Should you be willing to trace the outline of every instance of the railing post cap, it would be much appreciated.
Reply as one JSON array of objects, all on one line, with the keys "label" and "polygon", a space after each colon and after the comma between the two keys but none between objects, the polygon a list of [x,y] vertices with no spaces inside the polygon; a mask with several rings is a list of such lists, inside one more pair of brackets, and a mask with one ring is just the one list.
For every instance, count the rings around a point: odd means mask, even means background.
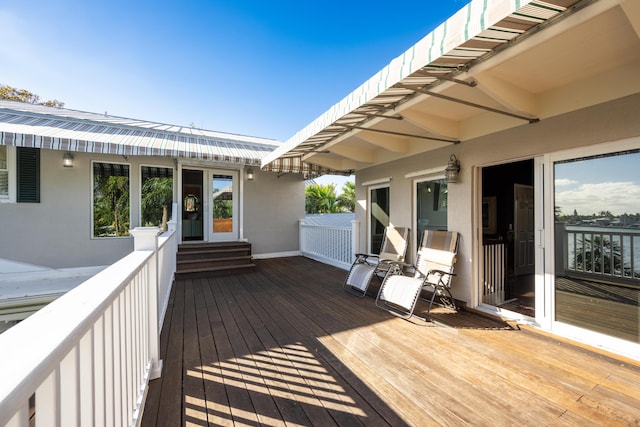
[{"label": "railing post cap", "polygon": [[155,250],[156,246],[156,237],[160,232],[160,227],[137,227],[129,231],[134,239],[134,250]]}]

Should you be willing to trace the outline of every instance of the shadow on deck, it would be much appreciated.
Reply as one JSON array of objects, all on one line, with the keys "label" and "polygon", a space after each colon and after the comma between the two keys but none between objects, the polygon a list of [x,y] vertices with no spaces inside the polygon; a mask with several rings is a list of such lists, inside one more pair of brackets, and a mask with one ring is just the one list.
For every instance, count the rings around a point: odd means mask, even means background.
[{"label": "shadow on deck", "polygon": [[255,271],[242,274],[175,282],[162,334],[163,376],[150,384],[142,425],[348,425],[563,425],[638,425],[640,418],[640,368],[530,331],[513,329],[509,324],[467,312],[435,314],[436,323],[406,322],[376,308],[371,298],[358,299],[340,289],[346,272],[302,257],[260,260]]}]

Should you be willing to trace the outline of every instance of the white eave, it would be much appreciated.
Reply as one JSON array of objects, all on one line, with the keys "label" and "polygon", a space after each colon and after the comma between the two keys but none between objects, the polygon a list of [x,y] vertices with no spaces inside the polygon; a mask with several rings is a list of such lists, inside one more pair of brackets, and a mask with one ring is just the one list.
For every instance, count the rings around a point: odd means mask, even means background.
[{"label": "white eave", "polygon": [[[573,110],[635,93],[640,90],[640,0],[474,0],[342,100],[263,159],[262,167],[267,169],[286,160],[292,164],[309,163],[349,173],[359,169],[465,141],[512,127],[524,125]],[[608,86],[606,91],[592,87],[606,77]]]}]

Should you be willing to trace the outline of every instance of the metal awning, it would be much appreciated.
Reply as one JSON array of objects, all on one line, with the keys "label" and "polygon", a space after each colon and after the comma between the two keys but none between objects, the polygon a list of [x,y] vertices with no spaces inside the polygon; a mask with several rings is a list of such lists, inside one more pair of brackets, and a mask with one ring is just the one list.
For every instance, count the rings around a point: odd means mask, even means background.
[{"label": "metal awning", "polygon": [[[247,165],[260,166],[261,160],[279,146],[280,142],[268,139],[203,130],[72,110],[8,101],[0,101],[0,145],[40,148],[65,151],[123,155],[128,156],[158,156]],[[329,169],[299,162],[292,162],[288,159],[275,162],[266,169],[278,173],[301,173],[311,177],[333,172]]]},{"label": "metal awning", "polygon": [[[470,68],[493,56],[533,33],[543,25],[552,21],[572,8],[591,3],[595,0],[474,0],[359,87],[263,159],[263,169],[287,159],[291,163],[311,162],[325,160],[325,164],[332,164],[340,170],[340,160],[358,160],[365,166],[374,163],[359,148],[362,140],[352,141],[352,145],[338,147],[337,144],[355,134],[381,134],[370,138],[366,143],[382,144],[381,138],[395,137],[426,141],[432,149],[460,142],[460,138],[438,134],[417,126],[411,127],[402,110],[406,106],[428,96],[437,97],[441,86],[457,86],[474,87],[477,83],[464,75]],[[538,119],[535,115],[518,113],[494,104],[486,105],[448,95],[448,101],[466,103],[464,108],[479,108],[534,123]],[[343,169],[345,173],[353,171],[354,161],[346,161]],[[435,111],[438,118],[447,119],[446,113]],[[386,148],[392,152],[396,149],[389,144]]]}]

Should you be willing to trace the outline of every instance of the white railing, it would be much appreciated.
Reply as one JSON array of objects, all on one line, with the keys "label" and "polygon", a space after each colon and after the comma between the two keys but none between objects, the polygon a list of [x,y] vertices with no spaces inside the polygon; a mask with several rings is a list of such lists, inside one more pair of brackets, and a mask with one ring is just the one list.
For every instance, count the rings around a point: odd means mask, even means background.
[{"label": "white railing", "polygon": [[159,358],[159,333],[165,302],[170,290],[175,270],[175,256],[176,236],[174,228],[159,237],[157,228],[137,228],[130,233],[134,236],[134,252],[94,276],[0,336],[0,426],[27,426],[34,421],[37,426],[106,426],[137,425],[140,421],[149,380],[160,375],[161,365]]},{"label": "white railing", "polygon": [[482,302],[496,306],[505,302],[505,287],[507,279],[506,262],[506,245],[503,243],[492,243],[483,245],[483,298]]},{"label": "white railing", "polygon": [[560,241],[564,248],[556,248],[556,253],[561,254],[563,258],[558,265],[563,267],[566,272],[603,276],[614,278],[636,280],[640,278],[639,250],[640,246],[640,232],[636,230],[615,228],[574,226],[568,226],[562,223],[556,223],[556,230],[557,234],[564,238]]},{"label": "white railing", "polygon": [[305,224],[304,219],[301,219],[299,225],[300,250],[303,256],[331,265],[348,270],[351,266],[358,250],[359,234],[359,221],[355,220],[351,222],[351,227],[342,227]]}]

